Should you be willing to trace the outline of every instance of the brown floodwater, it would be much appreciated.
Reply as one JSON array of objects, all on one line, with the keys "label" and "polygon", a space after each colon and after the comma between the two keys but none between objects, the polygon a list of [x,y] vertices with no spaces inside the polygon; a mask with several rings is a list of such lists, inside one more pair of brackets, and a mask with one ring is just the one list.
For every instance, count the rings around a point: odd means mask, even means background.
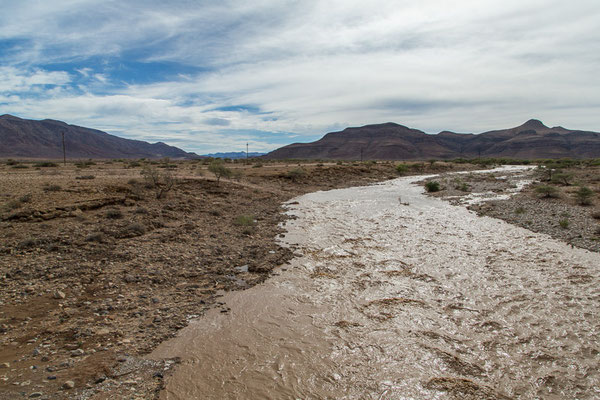
[{"label": "brown floodwater", "polygon": [[572,247],[548,237],[491,218],[479,217],[464,208],[424,195],[411,176],[371,186],[313,193],[299,197],[288,211],[299,217],[288,222],[285,243],[297,246],[298,257],[263,284],[244,291],[228,293],[221,299],[230,312],[214,309],[193,322],[176,337],[164,343],[150,356],[154,358],[180,356],[183,361],[166,383],[162,399],[591,399],[600,398],[600,254]]}]

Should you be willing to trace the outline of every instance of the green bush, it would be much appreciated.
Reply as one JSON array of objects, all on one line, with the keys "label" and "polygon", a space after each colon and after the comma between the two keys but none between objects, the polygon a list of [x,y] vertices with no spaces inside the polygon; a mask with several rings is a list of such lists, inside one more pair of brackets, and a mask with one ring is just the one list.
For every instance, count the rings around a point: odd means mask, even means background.
[{"label": "green bush", "polygon": [[594,193],[590,188],[583,186],[575,193],[576,198],[579,204],[584,205],[590,205],[592,202],[592,198],[594,194]]},{"label": "green bush", "polygon": [[535,188],[535,190],[538,194],[542,195],[543,198],[554,198],[558,197],[558,191],[555,187],[547,185],[540,185]]},{"label": "green bush", "polygon": [[563,219],[559,220],[559,226],[564,229],[567,229],[569,226],[569,220],[567,219]]},{"label": "green bush", "polygon": [[223,177],[228,178],[232,176],[232,170],[230,169],[225,166],[223,160],[218,159],[213,161],[212,161],[208,167],[208,170],[215,175],[216,180],[218,185],[222,176]]},{"label": "green bush", "polygon": [[429,192],[436,192],[440,191],[440,186],[439,182],[435,181],[430,181],[425,184],[426,191]]},{"label": "green bush", "polygon": [[402,163],[396,166],[396,171],[399,175],[403,175],[409,172],[409,168],[406,164]]}]

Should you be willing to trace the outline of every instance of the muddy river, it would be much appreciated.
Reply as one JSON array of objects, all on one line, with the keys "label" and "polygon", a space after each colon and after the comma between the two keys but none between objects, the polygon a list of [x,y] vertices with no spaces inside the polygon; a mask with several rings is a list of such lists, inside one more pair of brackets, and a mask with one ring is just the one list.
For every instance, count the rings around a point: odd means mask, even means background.
[{"label": "muddy river", "polygon": [[416,177],[407,177],[372,186],[313,193],[299,197],[288,208],[298,218],[289,222],[284,242],[295,245],[300,256],[263,284],[244,291],[226,294],[222,300],[230,312],[213,309],[156,350],[151,357],[180,357],[184,360],[167,382],[164,399],[495,399],[512,398],[535,399],[600,399],[600,254],[582,250],[493,218],[479,217],[462,207],[423,195],[422,188],[411,183]]}]

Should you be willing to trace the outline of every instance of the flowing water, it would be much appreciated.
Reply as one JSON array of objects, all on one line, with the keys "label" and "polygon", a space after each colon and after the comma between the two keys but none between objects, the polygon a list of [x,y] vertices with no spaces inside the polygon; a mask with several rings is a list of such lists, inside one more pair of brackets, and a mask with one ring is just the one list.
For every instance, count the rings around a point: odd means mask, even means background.
[{"label": "flowing water", "polygon": [[298,198],[288,207],[298,218],[287,223],[286,242],[295,244],[300,255],[263,284],[244,291],[225,294],[223,300],[232,311],[211,310],[154,352],[152,357],[182,357],[183,362],[168,380],[163,399],[494,399],[501,398],[585,399],[600,398],[600,315],[600,254],[582,250],[498,220],[478,216],[462,207],[424,196],[412,178],[403,178],[372,186],[313,193]]}]

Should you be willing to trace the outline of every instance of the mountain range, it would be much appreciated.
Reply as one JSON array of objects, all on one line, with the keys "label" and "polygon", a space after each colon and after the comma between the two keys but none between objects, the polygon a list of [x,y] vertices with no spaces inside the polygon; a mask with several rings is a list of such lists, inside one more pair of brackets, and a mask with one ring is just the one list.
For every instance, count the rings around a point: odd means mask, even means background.
[{"label": "mountain range", "polygon": [[39,121],[23,119],[6,114],[0,117],[0,157],[51,159],[58,159],[63,157],[62,137],[63,132],[67,158],[106,158],[160,158],[167,157],[178,159],[198,158],[199,156],[161,142],[151,144],[144,141],[126,139],[112,135],[102,131],[68,124],[64,122],[47,119]]},{"label": "mountain range", "polygon": [[532,119],[515,128],[490,131],[478,134],[466,134],[443,131],[437,134],[428,134],[422,131],[394,123],[387,123],[347,128],[342,131],[327,133],[322,139],[309,143],[294,143],[268,153],[265,157],[272,159],[378,159],[385,160],[440,159],[487,157],[500,157],[524,159],[539,158],[600,158],[600,133],[589,131],[571,130],[560,127],[547,127],[540,120]]}]

